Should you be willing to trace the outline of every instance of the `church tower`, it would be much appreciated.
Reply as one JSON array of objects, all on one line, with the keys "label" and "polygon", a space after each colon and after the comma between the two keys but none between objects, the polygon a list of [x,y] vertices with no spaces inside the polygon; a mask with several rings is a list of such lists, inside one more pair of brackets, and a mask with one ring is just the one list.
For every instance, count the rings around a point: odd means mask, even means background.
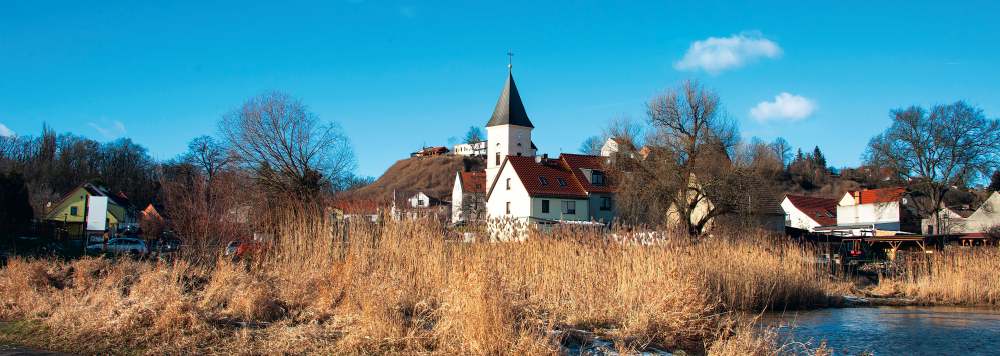
[{"label": "church tower", "polygon": [[493,180],[506,156],[534,156],[536,149],[531,139],[531,132],[534,127],[528,117],[512,75],[511,66],[508,64],[508,76],[491,118],[486,126],[487,134],[487,187],[491,186]]}]

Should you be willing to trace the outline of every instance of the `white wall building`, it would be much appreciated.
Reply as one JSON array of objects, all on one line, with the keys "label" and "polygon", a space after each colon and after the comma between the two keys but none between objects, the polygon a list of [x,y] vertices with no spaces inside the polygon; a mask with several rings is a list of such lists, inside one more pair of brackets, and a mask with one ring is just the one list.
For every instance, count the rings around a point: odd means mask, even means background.
[{"label": "white wall building", "polygon": [[478,141],[477,142],[465,143],[454,145],[452,152],[454,155],[463,156],[485,157],[487,154],[487,141]]},{"label": "white wall building", "polygon": [[921,224],[924,234],[965,234],[987,232],[991,227],[1000,226],[1000,193],[994,191],[982,205],[972,212],[951,209],[946,207],[939,212],[941,218],[940,227],[936,218],[927,218],[923,219]]},{"label": "white wall building", "polygon": [[818,227],[823,226],[837,225],[837,214],[838,200],[792,195],[786,195],[781,203],[781,207],[785,214],[785,226],[814,233]]},{"label": "white wall building", "polygon": [[452,196],[452,214],[451,219],[452,223],[464,222],[481,220],[486,217],[486,204],[485,200],[486,180],[485,172],[456,172],[455,182],[453,187]]},{"label": "white wall building", "polygon": [[848,192],[839,200],[836,213],[837,225],[833,227],[826,227],[819,229],[825,232],[835,232],[852,236],[889,235],[910,233],[915,234],[920,233],[919,219],[910,208],[911,203],[908,199],[904,188],[882,188]]}]

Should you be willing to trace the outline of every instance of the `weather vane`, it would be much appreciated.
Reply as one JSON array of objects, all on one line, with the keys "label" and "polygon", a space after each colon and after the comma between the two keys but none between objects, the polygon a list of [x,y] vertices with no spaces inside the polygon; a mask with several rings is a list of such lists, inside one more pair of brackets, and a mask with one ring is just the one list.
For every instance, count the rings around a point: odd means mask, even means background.
[{"label": "weather vane", "polygon": [[512,68],[512,58],[514,54],[511,50],[508,50],[507,54],[508,58],[508,69],[511,70]]}]

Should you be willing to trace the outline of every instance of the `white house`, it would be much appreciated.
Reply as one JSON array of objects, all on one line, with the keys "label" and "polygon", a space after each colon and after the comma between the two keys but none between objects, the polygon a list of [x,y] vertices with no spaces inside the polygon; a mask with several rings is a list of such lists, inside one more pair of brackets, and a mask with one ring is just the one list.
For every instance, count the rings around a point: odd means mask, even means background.
[{"label": "white house", "polygon": [[493,183],[487,191],[487,205],[490,218],[508,219],[530,223],[550,224],[571,221],[590,221],[608,223],[614,218],[614,187],[610,185],[604,172],[599,165],[604,157],[564,154],[557,159],[550,159],[544,156],[540,157],[508,156],[503,162]]},{"label": "white house", "polygon": [[920,233],[919,219],[912,208],[912,203],[906,195],[905,189],[897,187],[846,192],[838,202],[836,218],[837,222],[836,226],[819,228],[815,230],[825,232],[833,232],[850,236],[911,234]]},{"label": "white house", "polygon": [[1000,226],[1000,192],[993,192],[987,200],[971,215],[967,218],[966,224],[970,232],[981,232],[986,231],[995,226]]},{"label": "white house", "polygon": [[477,141],[475,142],[465,143],[454,145],[452,152],[455,155],[464,156],[485,157],[487,154],[487,141]]},{"label": "white house", "polygon": [[406,199],[406,204],[408,208],[427,208],[441,204],[440,200],[429,196],[422,192],[417,192]]},{"label": "white house", "polygon": [[991,228],[996,226],[1000,226],[1000,193],[994,191],[979,208],[973,211],[948,208],[944,206],[938,214],[941,216],[940,227],[936,218],[926,218],[922,220],[923,234],[962,234],[979,233],[987,231]]},{"label": "white house", "polygon": [[837,214],[838,200],[822,198],[793,195],[786,195],[781,203],[781,207],[785,214],[785,226],[814,233],[818,227],[823,226],[837,225]]},{"label": "white house", "polygon": [[486,181],[485,172],[456,172],[455,182],[453,187],[452,196],[452,223],[466,222],[480,220],[484,219],[486,215],[486,205],[485,201]]},{"label": "white house", "polygon": [[616,153],[620,152],[622,149],[626,149],[628,153],[629,157],[634,157],[634,153],[636,150],[629,141],[625,141],[619,138],[612,137],[607,139],[600,149],[600,155],[602,156],[609,157]]}]

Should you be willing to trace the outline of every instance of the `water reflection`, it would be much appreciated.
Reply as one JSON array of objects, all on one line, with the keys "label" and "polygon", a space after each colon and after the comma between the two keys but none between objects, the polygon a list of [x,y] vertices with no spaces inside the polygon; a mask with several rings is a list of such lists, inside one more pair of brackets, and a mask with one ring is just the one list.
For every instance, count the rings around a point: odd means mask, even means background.
[{"label": "water reflection", "polygon": [[830,348],[839,355],[853,355],[865,352],[872,352],[876,355],[940,355],[944,354],[983,355],[1000,355],[1000,311],[987,309],[906,307],[881,307],[877,308],[856,308],[830,309],[767,315],[764,320],[767,325],[779,326],[779,333],[785,341],[792,339],[801,342],[805,342],[814,347],[825,340]]}]

